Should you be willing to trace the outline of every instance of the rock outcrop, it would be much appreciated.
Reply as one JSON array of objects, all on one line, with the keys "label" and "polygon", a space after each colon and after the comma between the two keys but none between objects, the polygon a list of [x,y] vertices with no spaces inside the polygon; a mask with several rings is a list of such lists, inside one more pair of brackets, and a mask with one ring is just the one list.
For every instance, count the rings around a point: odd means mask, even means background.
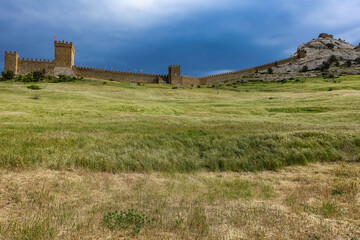
[{"label": "rock outcrop", "polygon": [[334,39],[333,36],[325,33],[321,33],[318,38],[306,43],[299,46],[297,51],[293,56],[299,56],[297,61],[279,66],[274,72],[279,73],[294,72],[298,72],[306,66],[309,70],[313,70],[321,67],[323,63],[328,61],[331,56],[335,56],[338,61],[342,64],[349,60],[353,61],[360,57],[360,44],[356,47],[345,41],[340,39]]},{"label": "rock outcrop", "polygon": [[356,47],[355,48],[356,51],[360,52],[360,42],[359,45]]}]

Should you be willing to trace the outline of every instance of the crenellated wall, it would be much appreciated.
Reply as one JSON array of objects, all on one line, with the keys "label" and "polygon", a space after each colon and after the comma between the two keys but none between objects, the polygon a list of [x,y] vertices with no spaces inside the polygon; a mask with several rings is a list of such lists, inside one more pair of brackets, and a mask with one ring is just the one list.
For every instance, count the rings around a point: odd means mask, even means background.
[{"label": "crenellated wall", "polygon": [[23,59],[19,59],[18,64],[18,75],[22,75],[30,73],[36,71],[41,71],[46,75],[54,75],[54,61],[47,60],[29,59],[31,60],[27,59],[21,58]]},{"label": "crenellated wall", "polygon": [[128,82],[151,83],[161,83],[168,82],[168,77],[165,75],[152,74],[140,73],[135,73],[118,71],[110,70],[104,70],[97,68],[90,68],[74,66],[73,68],[74,72],[77,77],[90,78],[94,78],[107,80],[111,80],[124,82]]},{"label": "crenellated wall", "polygon": [[262,65],[237,71],[232,72],[213,75],[199,78],[199,79],[203,85],[210,85],[219,83],[223,83],[228,80],[231,80],[236,79],[248,74],[257,72],[258,71],[262,71],[282,65],[288,63],[292,62],[297,60],[299,58],[296,56],[289,58]]},{"label": "crenellated wall", "polygon": [[206,82],[203,80],[199,78],[195,77],[185,76],[181,76],[181,85],[206,85]]},{"label": "crenellated wall", "polygon": [[[208,76],[197,78],[198,77],[181,76],[181,70],[180,65],[170,65],[168,68],[168,75],[164,75],[140,73],[136,73],[81,67],[74,66],[75,49],[73,43],[54,41],[55,55],[54,60],[20,59],[17,52],[5,52],[5,64],[4,69],[13,71],[17,75],[22,75],[37,71],[41,71],[46,75],[57,76],[61,74],[69,76],[110,80],[125,82],[154,83],[169,83],[179,85],[210,85],[220,83],[237,79],[245,75],[259,71],[263,71],[269,68],[275,68],[278,66],[295,61],[299,58],[303,58],[306,56],[306,52],[297,51],[296,56],[278,61],[250,68],[232,72]],[[359,50],[359,46],[355,49]]]}]

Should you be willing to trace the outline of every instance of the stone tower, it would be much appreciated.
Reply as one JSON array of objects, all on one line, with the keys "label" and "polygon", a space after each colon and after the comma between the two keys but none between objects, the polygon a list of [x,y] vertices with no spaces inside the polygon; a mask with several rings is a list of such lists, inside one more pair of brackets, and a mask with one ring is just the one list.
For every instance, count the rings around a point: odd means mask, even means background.
[{"label": "stone tower", "polygon": [[11,51],[9,52],[5,51],[5,59],[4,70],[5,72],[11,70],[9,71],[13,71],[16,76],[18,73],[18,68],[19,56],[17,52],[12,53]]},{"label": "stone tower", "polygon": [[68,43],[68,42],[61,41],[63,42],[58,41],[54,41],[55,53],[55,57],[54,61],[55,67],[54,71],[56,77],[57,76],[61,74],[69,76],[75,76],[73,70],[75,53],[75,49],[72,42]]},{"label": "stone tower", "polygon": [[168,68],[168,73],[169,83],[172,84],[177,85],[181,85],[181,76],[180,65],[170,65]]}]

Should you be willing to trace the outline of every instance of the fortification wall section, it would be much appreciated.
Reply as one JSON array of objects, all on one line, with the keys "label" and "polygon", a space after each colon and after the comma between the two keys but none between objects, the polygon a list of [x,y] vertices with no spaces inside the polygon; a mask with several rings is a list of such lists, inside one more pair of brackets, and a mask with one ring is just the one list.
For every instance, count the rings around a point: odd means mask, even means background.
[{"label": "fortification wall section", "polygon": [[234,80],[242,77],[245,75],[257,72],[258,71],[262,71],[279,66],[285,64],[296,61],[299,58],[295,56],[289,58],[258,66],[233,72],[225,73],[214,75],[203,77],[200,78],[201,83],[204,85],[210,85],[220,83],[224,83],[225,81]]},{"label": "fortification wall section", "polygon": [[165,75],[150,74],[142,73],[135,73],[118,71],[110,70],[104,70],[95,68],[91,68],[81,67],[74,66],[73,68],[74,72],[77,77],[90,78],[119,81],[123,82],[127,82],[150,83],[161,83],[168,82],[168,77]]},{"label": "fortification wall section", "polygon": [[21,58],[23,59],[19,59],[18,66],[18,74],[21,75],[28,74],[35,71],[40,71],[44,73],[45,75],[49,75],[53,76],[54,74],[54,65],[55,67],[54,61],[46,60],[42,60],[34,59],[36,60],[31,59],[27,59]]},{"label": "fortification wall section", "polygon": [[181,77],[181,85],[206,85],[203,83],[205,82],[200,79],[196,77],[182,76]]}]

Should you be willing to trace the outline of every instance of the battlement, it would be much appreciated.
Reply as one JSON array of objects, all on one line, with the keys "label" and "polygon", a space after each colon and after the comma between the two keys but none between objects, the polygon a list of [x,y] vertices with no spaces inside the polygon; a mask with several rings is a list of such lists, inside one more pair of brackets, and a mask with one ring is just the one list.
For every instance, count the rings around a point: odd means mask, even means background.
[{"label": "battlement", "polygon": [[172,64],[168,66],[170,67],[168,68],[176,67],[180,67],[180,65]]},{"label": "battlement", "polygon": [[8,55],[17,55],[18,54],[15,50],[14,52],[10,51],[5,51],[5,54]]},{"label": "battlement", "polygon": [[104,69],[92,67],[84,67],[74,66],[75,69],[82,71],[92,71],[96,72],[113,73],[133,75],[143,76],[160,77],[167,77],[167,75],[159,74],[140,73],[132,72],[117,70]]},{"label": "battlement", "polygon": [[55,39],[54,44],[54,46],[57,47],[62,47],[73,48],[74,46],[72,42],[68,43],[70,42],[65,42],[64,40],[62,41],[56,41]]},{"label": "battlement", "polygon": [[33,58],[29,59],[29,58],[24,59],[26,58],[22,58],[18,60],[21,62],[27,62],[42,63],[52,63],[55,61],[53,60],[37,59],[34,60]]},{"label": "battlement", "polygon": [[74,66],[73,69],[77,77],[92,78],[104,79],[109,80],[125,82],[131,82],[154,83],[162,83],[167,80],[168,76],[159,74],[137,73],[124,71],[104,69],[99,68],[87,67],[82,67]]}]

